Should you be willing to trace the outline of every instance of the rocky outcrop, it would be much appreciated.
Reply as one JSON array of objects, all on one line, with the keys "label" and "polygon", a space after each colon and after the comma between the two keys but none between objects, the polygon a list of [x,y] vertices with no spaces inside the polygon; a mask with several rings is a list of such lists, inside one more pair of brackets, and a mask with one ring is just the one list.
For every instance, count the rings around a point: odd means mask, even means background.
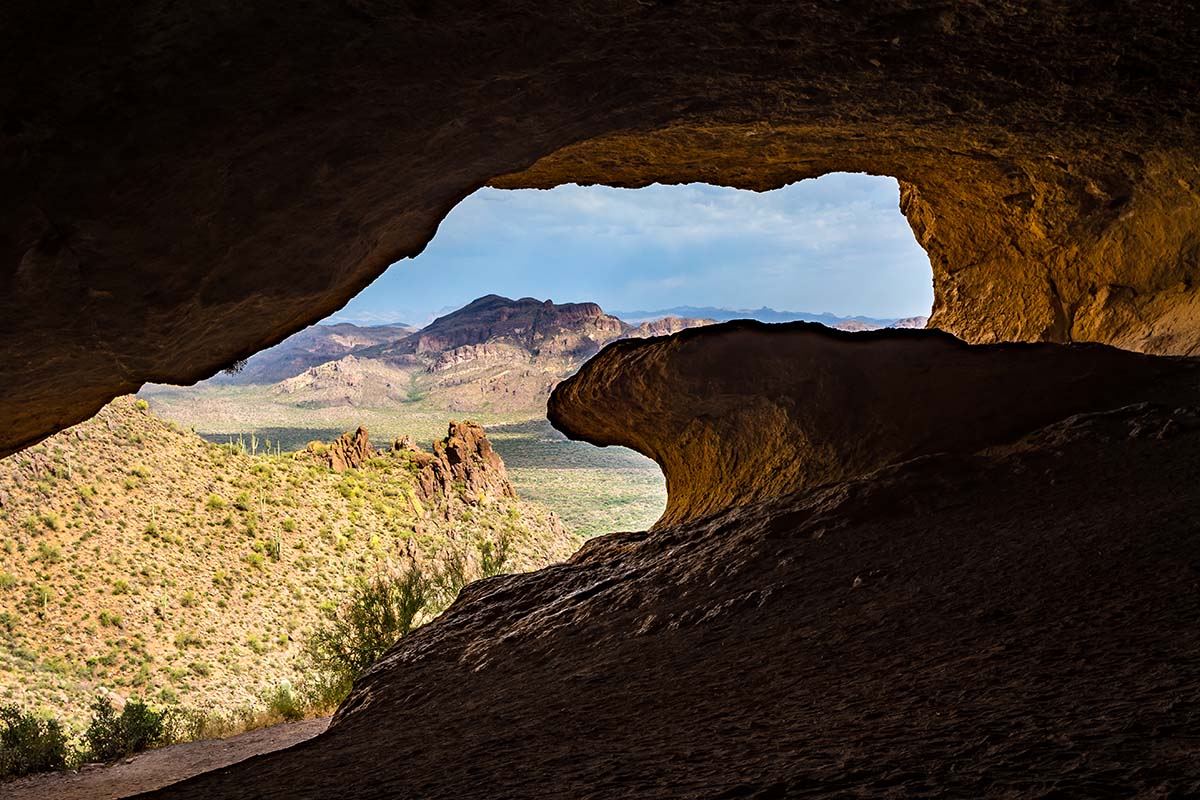
[{"label": "rocky outcrop", "polygon": [[377,453],[370,443],[367,430],[360,426],[353,432],[345,432],[335,440],[327,444],[320,442],[310,442],[303,453],[305,457],[311,458],[323,463],[335,472],[343,472],[349,469],[359,469]]},{"label": "rocky outcrop", "polygon": [[970,346],[943,332],[887,330],[849,334],[806,322],[774,325],[742,321],[689,330],[669,338],[615,342],[556,388],[548,403],[551,423],[569,436],[596,444],[628,446],[659,462],[667,480],[668,504],[659,526],[691,521],[737,506],[856,476],[888,464],[940,452],[970,453],[1071,414],[1151,399],[1200,378],[1196,364],[1189,360],[1151,357],[1099,345],[1010,345]]},{"label": "rocky outcrop", "polygon": [[1196,254],[1200,247],[1200,131],[1200,26],[1190,3],[1168,0],[1147,9],[1132,4],[881,2],[625,4],[603,10],[577,0],[556,4],[550,24],[542,5],[509,1],[499,10],[476,4],[217,2],[173,4],[134,0],[113,9],[52,1],[7,9],[0,25],[0,66],[9,78],[0,97],[0,341],[0,455],[89,416],[110,398],[150,381],[184,384],[205,377],[330,314],[397,260],[420,252],[454,204],[483,184],[511,188],[595,182],[624,186],[699,181],[763,190],[837,170],[893,175],[902,181],[901,207],[930,257],[936,298],[932,324],[974,342],[1006,340],[1092,340],[1158,353],[1191,353],[1200,332]]},{"label": "rocky outcrop", "polygon": [[458,498],[469,504],[478,504],[501,498],[516,498],[516,492],[509,480],[502,460],[492,447],[483,428],[476,423],[451,421],[445,439],[433,443],[433,453],[424,452],[405,436],[393,443],[392,452],[406,452],[420,470],[418,480],[423,501],[438,498]]},{"label": "rocky outcrop", "polygon": [[496,295],[487,295],[450,314],[439,318],[410,337],[390,346],[367,352],[394,357],[409,355],[439,359],[450,353],[481,347],[513,345],[534,355],[562,356],[585,358],[593,354],[605,343],[622,334],[628,326],[616,318],[608,315],[595,303],[577,303],[557,304],[528,297],[514,300]]},{"label": "rocky outcrop", "polygon": [[[1084,354],[1100,370],[1116,366],[1164,401],[1076,415],[977,453],[929,455],[853,478],[717,513],[704,521],[594,539],[565,565],[474,583],[441,619],[406,638],[360,680],[327,733],[293,750],[255,759],[151,795],[162,800],[403,797],[441,798],[888,797],[1185,797],[1200,792],[1200,771],[1191,736],[1200,724],[1195,688],[1200,679],[1200,595],[1196,591],[1200,528],[1195,524],[1200,468],[1200,414],[1195,386],[1171,391],[1136,362]],[[966,348],[941,337],[888,337],[838,348],[841,360],[865,360],[873,349],[897,358],[933,345],[954,364],[956,348],[977,358],[973,374],[956,372],[957,380],[986,382],[993,363],[1007,373],[1022,351],[1057,371],[1074,347]],[[1037,376],[1017,370],[1033,395]],[[868,449],[877,431],[861,431]],[[863,393],[855,413],[873,402]]]},{"label": "rocky outcrop", "polygon": [[[478,423],[451,421],[445,438],[433,443],[432,452],[424,451],[410,436],[401,436],[394,441],[386,453],[405,457],[415,466],[419,496],[422,501],[448,503],[457,500],[472,506],[498,499],[517,499],[517,494],[509,480],[504,463],[487,438],[485,430]],[[311,442],[299,456],[319,461],[336,472],[361,468],[371,459],[381,455],[370,443],[367,430],[360,426],[356,431],[344,433],[331,443]]]}]

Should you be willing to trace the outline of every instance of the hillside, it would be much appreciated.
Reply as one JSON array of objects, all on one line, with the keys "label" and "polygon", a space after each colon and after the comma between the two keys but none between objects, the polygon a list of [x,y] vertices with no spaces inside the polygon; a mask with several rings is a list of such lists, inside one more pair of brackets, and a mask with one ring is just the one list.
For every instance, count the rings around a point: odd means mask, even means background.
[{"label": "hillside", "polygon": [[307,632],[355,577],[459,552],[472,560],[482,543],[510,540],[509,569],[529,569],[565,558],[578,544],[550,512],[516,498],[502,465],[477,426],[454,426],[450,437],[428,453],[405,441],[380,454],[365,448],[366,431],[298,454],[276,453],[277,444],[252,438],[233,446],[213,444],[161,420],[132,398],[119,398],[92,419],[0,463],[0,544],[5,554],[0,581],[0,700],[47,708],[75,721],[100,688],[226,712],[243,706],[277,683],[295,677],[293,663]]},{"label": "hillside", "polygon": [[404,434],[427,440],[443,434],[446,418],[465,415],[503,433],[494,440],[520,493],[557,510],[572,529],[588,535],[618,528],[641,529],[655,521],[666,502],[659,468],[652,461],[622,448],[603,451],[584,443],[568,442],[545,422],[546,401],[553,388],[608,343],[617,339],[664,335],[708,323],[712,320],[668,318],[631,326],[590,303],[560,304],[528,298],[514,300],[490,294],[438,319],[416,333],[389,342],[358,348],[269,385],[207,381],[194,387],[148,386],[140,393],[159,415],[194,429],[211,440],[223,442],[254,432],[295,450],[313,438],[328,438],[362,423],[383,441]]},{"label": "hillside", "polygon": [[237,385],[274,383],[296,375],[306,369],[371,346],[393,342],[406,336],[417,329],[403,324],[372,326],[359,326],[348,323],[314,325],[290,337],[278,345],[253,355],[236,369],[220,373],[207,381],[216,384],[232,384]]}]

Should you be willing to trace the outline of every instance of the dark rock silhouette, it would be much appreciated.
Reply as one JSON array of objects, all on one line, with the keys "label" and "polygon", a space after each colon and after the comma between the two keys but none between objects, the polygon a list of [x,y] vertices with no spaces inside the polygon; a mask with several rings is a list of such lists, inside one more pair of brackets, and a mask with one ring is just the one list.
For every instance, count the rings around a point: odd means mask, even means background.
[{"label": "dark rock silhouette", "polygon": [[901,181],[901,208],[930,257],[935,296],[931,324],[975,343],[1008,340],[1099,341],[1156,353],[1193,353],[1200,326],[1195,254],[1199,248],[1200,26],[1191,3],[1105,4],[876,2],[631,4],[609,14],[576,0],[555,4],[551,24],[541,4],[384,4],[372,0],[304,5],[267,0],[235,4],[206,0],[172,5],[136,0],[112,8],[51,1],[9,8],[0,25],[0,63],[7,78],[0,124],[0,376],[0,455],[83,419],[143,382],[188,383],[202,379],[334,312],[391,264],[424,249],[447,211],[478,186],[545,187],[571,182],[628,186],[699,181],[763,190],[838,170],[893,175]]}]

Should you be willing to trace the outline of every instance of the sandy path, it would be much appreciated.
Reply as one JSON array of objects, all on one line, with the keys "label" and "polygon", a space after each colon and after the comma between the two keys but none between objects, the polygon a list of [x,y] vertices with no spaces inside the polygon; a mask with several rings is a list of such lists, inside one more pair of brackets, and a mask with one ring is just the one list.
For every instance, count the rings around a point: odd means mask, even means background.
[{"label": "sandy path", "polygon": [[52,773],[30,776],[0,786],[0,800],[110,800],[160,788],[206,771],[220,769],[253,756],[286,748],[311,738],[325,730],[330,719],[326,717],[293,723],[285,723],[227,738],[185,743],[145,752],[109,767],[93,767],[74,772]]}]

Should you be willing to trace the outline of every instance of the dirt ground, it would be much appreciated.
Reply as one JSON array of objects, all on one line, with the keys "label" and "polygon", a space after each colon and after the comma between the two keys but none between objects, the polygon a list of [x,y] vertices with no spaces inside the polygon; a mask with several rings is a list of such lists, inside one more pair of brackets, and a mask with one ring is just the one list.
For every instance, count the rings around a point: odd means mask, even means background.
[{"label": "dirt ground", "polygon": [[203,772],[222,769],[250,757],[283,749],[311,738],[325,730],[330,720],[326,717],[264,728],[224,739],[216,739],[180,744],[145,752],[107,767],[86,767],[77,771],[29,776],[0,786],[0,800],[109,800],[161,788]]}]

